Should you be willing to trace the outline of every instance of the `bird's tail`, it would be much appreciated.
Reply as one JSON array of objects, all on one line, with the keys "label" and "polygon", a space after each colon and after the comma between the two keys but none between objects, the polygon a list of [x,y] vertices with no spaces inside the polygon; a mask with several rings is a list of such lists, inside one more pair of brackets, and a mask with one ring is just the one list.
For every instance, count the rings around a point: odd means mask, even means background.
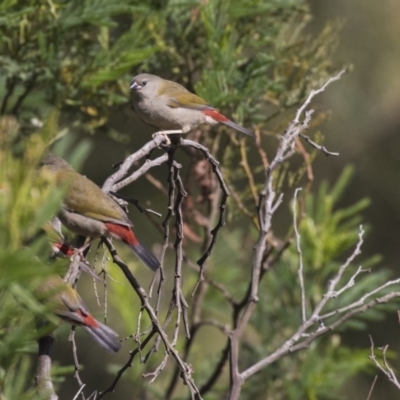
[{"label": "bird's tail", "polygon": [[240,132],[250,136],[253,137],[255,137],[255,135],[251,132],[245,128],[232,121],[228,119],[229,120],[224,121],[220,121],[224,124]]},{"label": "bird's tail", "polygon": [[110,352],[118,352],[121,346],[120,342],[117,339],[117,335],[112,329],[105,325],[97,321],[97,327],[90,326],[80,325],[98,344],[106,350]]},{"label": "bird's tail", "polygon": [[160,263],[154,255],[143,246],[139,242],[133,232],[129,226],[121,225],[110,223],[106,223],[107,228],[113,235],[121,240],[130,247],[139,259],[148,267],[152,270],[155,271],[160,267]]},{"label": "bird's tail", "polygon": [[134,245],[129,244],[129,246],[140,260],[148,267],[152,270],[155,271],[160,267],[160,263],[155,256],[151,253],[143,246],[138,242]]},{"label": "bird's tail", "polygon": [[251,132],[245,128],[230,120],[222,114],[217,110],[213,108],[207,108],[207,107],[201,111],[207,116],[220,123],[222,123],[236,130],[252,137],[256,136]]}]

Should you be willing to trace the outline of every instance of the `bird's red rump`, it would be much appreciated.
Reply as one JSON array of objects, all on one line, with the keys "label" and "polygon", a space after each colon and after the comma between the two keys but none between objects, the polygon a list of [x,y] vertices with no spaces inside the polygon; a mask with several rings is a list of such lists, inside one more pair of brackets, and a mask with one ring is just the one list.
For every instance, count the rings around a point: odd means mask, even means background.
[{"label": "bird's red rump", "polygon": [[204,114],[210,117],[219,122],[222,122],[229,121],[229,119],[223,115],[218,112],[217,110],[211,109],[204,109],[206,110],[202,110],[203,114]]},{"label": "bird's red rump", "polygon": [[95,319],[89,314],[83,314],[83,313],[79,308],[76,313],[80,315],[81,319],[82,317],[83,325],[93,328],[98,328],[99,326],[99,324],[96,319]]},{"label": "bird's red rump", "polygon": [[129,245],[134,246],[138,244],[139,243],[131,229],[128,226],[115,224],[113,223],[105,223],[106,226],[110,233],[114,234],[116,236],[121,240]]}]

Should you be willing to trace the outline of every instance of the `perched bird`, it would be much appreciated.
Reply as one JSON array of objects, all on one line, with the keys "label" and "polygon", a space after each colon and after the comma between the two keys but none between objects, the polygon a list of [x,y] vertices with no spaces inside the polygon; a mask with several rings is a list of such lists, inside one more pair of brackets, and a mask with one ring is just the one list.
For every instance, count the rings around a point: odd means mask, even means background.
[{"label": "perched bird", "polygon": [[133,105],[138,115],[147,123],[155,126],[164,130],[179,130],[186,133],[202,124],[214,125],[221,123],[250,136],[254,137],[253,133],[232,121],[223,115],[216,109],[209,105],[205,100],[190,92],[183,86],[175,82],[150,74],[140,74],[133,78],[130,85],[130,88],[133,94]]},{"label": "perched bird", "polygon": [[[99,282],[104,283],[104,280],[100,278],[85,260],[85,256],[83,255],[82,248],[80,249],[75,248],[66,242],[61,230],[61,223],[58,218],[54,218],[50,221],[46,221],[42,228],[46,234],[52,249],[51,258],[63,258],[67,257],[70,258],[74,257],[75,262],[78,262],[79,268],[86,273]],[[79,260],[75,258],[77,256],[79,256]]]},{"label": "perched bird", "polygon": [[43,282],[36,291],[37,296],[44,304],[49,305],[52,312],[66,322],[70,324],[82,327],[98,344],[108,351],[113,352],[118,352],[121,346],[117,339],[117,335],[112,329],[95,319],[89,312],[83,301],[77,292],[69,285],[62,280],[60,276],[56,275],[52,275]]},{"label": "perched bird", "polygon": [[72,232],[81,236],[94,238],[103,237],[112,237],[122,241],[130,247],[141,261],[147,266],[154,271],[158,269],[160,264],[156,257],[140,244],[131,228],[132,224],[124,210],[113,200],[107,195],[93,182],[75,171],[65,160],[52,154],[48,154],[42,161],[42,169],[55,175],[56,182],[61,186],[66,185],[67,189],[64,197],[62,209],[58,216],[64,226]]}]

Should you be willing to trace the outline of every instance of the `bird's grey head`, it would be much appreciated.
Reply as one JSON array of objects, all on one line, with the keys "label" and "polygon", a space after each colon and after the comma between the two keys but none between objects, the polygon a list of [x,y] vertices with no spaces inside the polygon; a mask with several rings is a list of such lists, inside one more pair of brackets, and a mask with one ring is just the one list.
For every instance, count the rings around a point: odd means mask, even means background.
[{"label": "bird's grey head", "polygon": [[145,73],[143,73],[133,78],[130,84],[130,88],[132,92],[140,96],[144,96],[144,95],[152,93],[158,90],[159,84],[162,79],[157,76]]}]

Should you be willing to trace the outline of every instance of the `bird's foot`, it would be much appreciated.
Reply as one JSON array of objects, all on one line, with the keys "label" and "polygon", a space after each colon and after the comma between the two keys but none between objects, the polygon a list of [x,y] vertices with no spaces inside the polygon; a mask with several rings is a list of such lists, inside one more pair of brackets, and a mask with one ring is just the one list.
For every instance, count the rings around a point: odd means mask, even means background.
[{"label": "bird's foot", "polygon": [[160,135],[164,137],[166,146],[171,144],[171,140],[169,139],[168,135],[182,134],[186,133],[182,130],[163,130],[165,131],[160,131],[156,132],[152,135],[153,139],[158,136],[160,136]]},{"label": "bird's foot", "polygon": [[86,258],[85,252],[88,248],[93,243],[94,239],[91,238],[88,242],[79,248],[74,248],[74,253],[71,259],[76,256],[78,256],[81,261],[84,261]]},{"label": "bird's foot", "polygon": [[154,133],[153,136],[153,138],[159,135],[169,135],[178,134],[182,134],[187,133],[182,130],[162,130],[164,131],[159,131]]},{"label": "bird's foot", "polygon": [[80,269],[98,281],[104,284],[104,280],[99,277],[90,267],[89,263],[86,261],[86,257],[84,252],[91,243],[92,245],[93,239],[90,242],[79,248],[75,248],[65,243],[57,242],[52,243],[53,251],[53,256],[64,257],[69,257],[71,261],[78,261]]}]

